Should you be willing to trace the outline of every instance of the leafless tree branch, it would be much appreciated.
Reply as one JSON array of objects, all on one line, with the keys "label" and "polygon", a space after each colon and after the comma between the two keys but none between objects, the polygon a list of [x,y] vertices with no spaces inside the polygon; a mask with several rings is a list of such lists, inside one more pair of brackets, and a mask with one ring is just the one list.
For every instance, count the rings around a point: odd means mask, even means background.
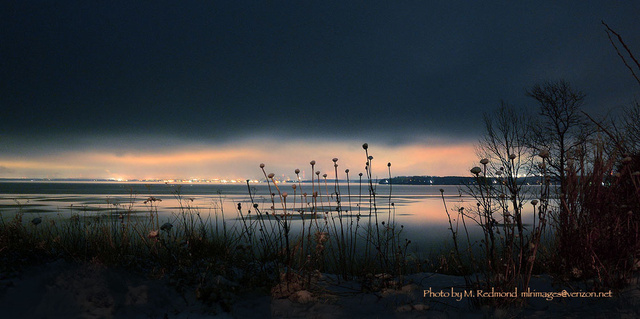
[{"label": "leafless tree branch", "polygon": [[608,38],[615,49],[617,54],[622,60],[625,65],[630,71],[635,79],[640,85],[640,79],[633,69],[629,64],[619,49],[612,37],[612,34],[617,37],[618,42],[620,43],[631,59],[640,70],[640,64],[626,44],[623,40],[621,36],[611,28],[603,21],[600,22],[605,26]]}]

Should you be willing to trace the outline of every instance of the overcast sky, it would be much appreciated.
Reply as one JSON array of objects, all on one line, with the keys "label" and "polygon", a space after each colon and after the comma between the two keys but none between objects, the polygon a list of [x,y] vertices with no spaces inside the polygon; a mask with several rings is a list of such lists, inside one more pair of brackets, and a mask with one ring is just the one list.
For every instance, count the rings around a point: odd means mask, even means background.
[{"label": "overcast sky", "polygon": [[523,109],[535,109],[535,102],[525,96],[525,90],[540,81],[564,79],[587,94],[585,110],[596,115],[628,104],[638,96],[638,87],[608,41],[601,19],[619,32],[634,51],[640,53],[640,2],[626,1],[82,1],[4,1],[0,6],[0,177],[17,177],[250,178],[261,175],[257,165],[262,161],[277,174],[287,174],[314,159],[332,169],[331,157],[340,157],[344,168],[361,171],[365,163],[361,144],[368,141],[382,176],[387,161],[393,161],[394,175],[463,175],[474,161],[473,145],[482,133],[482,113],[494,110],[503,99]]}]

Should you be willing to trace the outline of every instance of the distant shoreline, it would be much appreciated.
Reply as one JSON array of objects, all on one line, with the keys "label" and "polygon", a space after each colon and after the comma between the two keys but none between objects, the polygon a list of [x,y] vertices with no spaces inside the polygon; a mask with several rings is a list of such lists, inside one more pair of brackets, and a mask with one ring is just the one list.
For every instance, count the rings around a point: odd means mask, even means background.
[{"label": "distant shoreline", "polygon": [[[380,179],[378,184],[407,185],[463,185],[476,184],[478,177],[447,176],[399,176],[388,179]],[[539,185],[541,182],[541,177],[537,176],[532,176],[528,177],[523,177],[518,180],[527,185]],[[500,184],[502,179],[491,177],[486,180],[490,184]],[[485,178],[481,177],[479,178],[483,180]]]},{"label": "distant shoreline", "polygon": [[[251,183],[266,183],[266,180],[247,180],[237,179],[233,180],[215,179],[208,180],[200,179],[169,179],[165,180],[155,179],[130,179],[126,180],[81,178],[0,178],[0,183],[21,182],[50,182],[89,183],[99,182],[110,183],[164,183],[179,184],[183,183],[188,184],[244,184],[248,181]],[[395,185],[468,185],[476,182],[476,177],[456,176],[398,176],[393,178],[373,179],[373,183],[384,185],[390,184]],[[533,176],[520,179],[523,183],[529,185],[539,185],[542,179],[538,176]],[[285,180],[281,183],[309,183],[314,182],[311,180]],[[499,179],[495,178],[489,178],[487,182],[495,184],[499,183]],[[347,179],[338,179],[338,183],[346,183]],[[349,182],[353,183],[357,183],[359,179],[350,179]],[[332,178],[331,183],[336,182]]]}]

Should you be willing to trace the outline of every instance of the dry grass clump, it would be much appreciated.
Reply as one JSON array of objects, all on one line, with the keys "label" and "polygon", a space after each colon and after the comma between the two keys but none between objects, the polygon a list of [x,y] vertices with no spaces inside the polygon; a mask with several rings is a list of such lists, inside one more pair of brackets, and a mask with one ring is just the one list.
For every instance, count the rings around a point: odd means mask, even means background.
[{"label": "dry grass clump", "polygon": [[566,193],[560,202],[561,208],[555,216],[556,243],[558,254],[554,265],[566,280],[588,280],[591,289],[620,288],[626,284],[640,265],[640,181],[640,157],[615,152],[607,156],[600,147],[591,154],[572,154],[573,159],[567,169]]},{"label": "dry grass clump", "polygon": [[[281,185],[273,173],[267,174],[264,163],[260,165],[270,192],[266,206],[257,203],[248,184],[251,203],[248,209],[239,204],[238,211],[242,224],[238,237],[241,245],[249,247],[254,259],[271,261],[275,271],[280,274],[280,281],[272,292],[276,297],[287,297],[301,290],[311,290],[319,274],[325,272],[337,274],[343,279],[365,278],[379,274],[396,277],[407,271],[407,247],[411,241],[401,239],[402,225],[397,225],[395,219],[395,204],[391,202],[391,195],[381,198],[377,192],[371,165],[373,158],[368,152],[368,143],[363,145],[366,159],[365,174],[359,173],[358,194],[353,191],[348,168],[342,176],[338,170],[338,158],[333,158],[333,180],[328,179],[329,175],[316,170],[316,160],[310,161],[311,171],[314,172],[310,183],[302,183],[299,177],[300,169],[294,170],[299,179],[291,185],[292,194],[281,189]],[[387,199],[385,212],[378,208]],[[340,180],[347,180],[345,195],[344,185],[338,184]],[[367,192],[363,194],[363,182]],[[292,232],[293,226],[298,231]],[[387,166],[390,173],[390,162]]]},{"label": "dry grass clump", "polygon": [[145,276],[167,279],[177,290],[186,293],[191,290],[199,298],[220,303],[221,296],[226,300],[243,285],[263,280],[259,272],[254,276],[243,275],[253,271],[250,260],[242,252],[233,251],[230,241],[214,231],[216,227],[210,219],[201,219],[198,211],[185,202],[168,222],[161,223],[158,216],[157,205],[160,199],[150,196],[145,202],[147,212],[124,211],[115,208],[106,214],[72,213],[71,218],[53,217],[37,217],[31,220],[23,220],[26,215],[20,211],[10,220],[4,219],[0,222],[0,266],[3,273],[11,273],[29,266],[57,259],[64,259],[75,262],[97,264],[113,267],[121,267]]},{"label": "dry grass clump", "polygon": [[[495,173],[488,173],[489,160],[485,158],[480,161],[482,167],[475,167],[470,170],[475,177],[475,183],[468,186],[467,191],[476,201],[475,207],[457,207],[451,213],[447,208],[443,190],[440,191],[448,218],[454,246],[452,262],[458,267],[459,273],[463,274],[468,288],[489,291],[511,291],[515,288],[523,292],[528,288],[535,264],[538,263],[537,256],[548,221],[549,189],[549,178],[544,178],[538,193],[532,194],[526,193],[523,187],[524,179],[519,177],[516,161],[517,157],[512,153]],[[488,303],[493,306],[503,306],[523,302],[523,298],[472,298],[473,303],[478,306]],[[527,224],[523,218],[524,205],[533,205],[534,213],[532,224]],[[481,227],[481,237],[480,241],[471,239],[469,227]],[[544,167],[547,155],[541,154],[540,167]],[[543,177],[549,176],[543,171]]]}]

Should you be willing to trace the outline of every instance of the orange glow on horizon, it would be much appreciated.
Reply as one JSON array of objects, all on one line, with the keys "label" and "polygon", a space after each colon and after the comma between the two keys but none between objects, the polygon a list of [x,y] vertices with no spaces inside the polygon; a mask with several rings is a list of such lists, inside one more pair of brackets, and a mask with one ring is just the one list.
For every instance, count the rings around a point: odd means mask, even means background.
[{"label": "orange glow on horizon", "polygon": [[[309,179],[313,173],[309,162],[315,159],[317,163],[313,169],[326,173],[331,179],[335,176],[332,158],[338,157],[338,178],[344,178],[344,169],[349,168],[353,177],[364,170],[366,157],[361,143],[295,140],[283,143],[263,140],[250,140],[222,146],[204,145],[196,147],[170,147],[149,152],[139,151],[131,151],[121,154],[113,150],[103,150],[87,152],[76,151],[34,156],[28,159],[0,156],[0,177],[67,178],[163,179],[259,179],[264,178],[258,164],[265,163],[266,173],[274,173],[277,178],[295,178],[294,169],[299,168]],[[387,163],[391,162],[391,172],[392,176],[411,175],[464,176],[468,174],[468,169],[477,161],[474,150],[474,145],[470,143],[413,144],[397,146],[379,145],[369,143],[369,155],[373,156],[372,171],[375,179],[388,177]]]},{"label": "orange glow on horizon", "polygon": [[86,158],[96,161],[117,163],[133,165],[159,165],[182,164],[187,164],[211,161],[228,161],[241,158],[245,158],[250,156],[249,152],[244,150],[226,149],[217,151],[211,150],[206,151],[198,150],[194,151],[190,150],[184,150],[177,152],[176,151],[164,153],[159,152],[135,154],[133,153],[128,153],[125,155],[117,155],[110,153],[101,153],[89,154]]}]

